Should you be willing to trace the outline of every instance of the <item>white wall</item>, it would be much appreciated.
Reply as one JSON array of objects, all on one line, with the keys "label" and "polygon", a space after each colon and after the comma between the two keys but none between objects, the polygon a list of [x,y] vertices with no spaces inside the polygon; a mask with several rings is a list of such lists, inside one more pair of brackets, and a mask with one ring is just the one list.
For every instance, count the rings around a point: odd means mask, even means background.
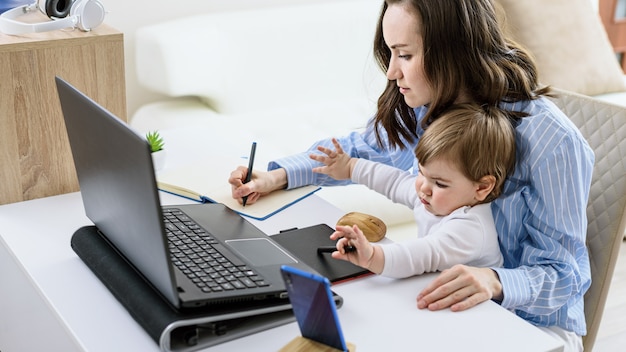
[{"label": "white wall", "polygon": [[101,0],[107,12],[105,23],[124,33],[125,49],[126,89],[128,112],[129,119],[141,105],[164,98],[162,96],[138,85],[136,77],[134,47],[134,35],[137,28],[167,20],[202,13],[220,11],[268,7],[286,4],[300,4],[318,2],[341,1],[339,0],[167,0],[141,0],[137,1],[121,0]]},{"label": "white wall", "polygon": [[[125,45],[126,86],[128,113],[130,118],[141,105],[164,98],[162,96],[140,86],[137,81],[135,72],[134,33],[139,27],[167,20],[206,12],[225,11],[250,8],[270,7],[285,4],[299,4],[319,2],[342,1],[340,0],[166,0],[101,0],[108,12],[105,23],[119,30],[124,33]],[[590,0],[597,9],[599,0]]]}]

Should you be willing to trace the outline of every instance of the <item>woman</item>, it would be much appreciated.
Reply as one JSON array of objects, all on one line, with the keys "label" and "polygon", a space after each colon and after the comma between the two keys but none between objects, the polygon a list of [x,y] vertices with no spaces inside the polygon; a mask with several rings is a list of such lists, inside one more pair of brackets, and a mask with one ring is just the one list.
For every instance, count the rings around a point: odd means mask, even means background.
[{"label": "woman", "polygon": [[[481,105],[497,105],[514,116],[522,117],[516,127],[517,160],[514,172],[508,176],[501,196],[491,204],[504,261],[504,268],[480,268],[458,265],[444,271],[417,296],[417,308],[464,310],[491,298],[550,334],[563,340],[567,351],[582,351],[582,337],[586,332],[583,297],[590,284],[589,260],[585,245],[587,219],[585,214],[593,163],[593,153],[577,129],[561,111],[544,96],[548,90],[538,87],[536,66],[523,49],[505,39],[498,25],[492,0],[388,0],[383,5],[374,44],[375,54],[389,81],[378,103],[378,111],[363,133],[354,132],[338,141],[348,155],[385,163],[403,169],[418,170],[412,151],[428,124],[453,104],[469,102]],[[249,205],[263,195],[276,189],[297,187],[308,184],[335,185],[347,184],[311,170],[327,163],[327,156],[316,151],[318,147],[333,148],[329,139],[314,144],[309,151],[273,162],[268,172],[254,172],[251,183],[242,184],[248,171],[244,166],[233,171],[229,180],[233,188],[232,196],[239,199],[247,194]]]}]

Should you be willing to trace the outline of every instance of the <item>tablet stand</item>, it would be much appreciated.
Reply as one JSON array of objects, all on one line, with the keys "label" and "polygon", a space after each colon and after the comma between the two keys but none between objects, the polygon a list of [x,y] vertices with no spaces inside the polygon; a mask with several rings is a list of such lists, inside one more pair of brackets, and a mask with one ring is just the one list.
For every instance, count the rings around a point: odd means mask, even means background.
[{"label": "tablet stand", "polygon": [[[302,336],[298,336],[289,342],[289,343],[279,350],[279,352],[336,352],[341,350],[339,350],[324,344],[309,339]],[[356,348],[354,344],[347,342],[348,352],[355,352]]]}]

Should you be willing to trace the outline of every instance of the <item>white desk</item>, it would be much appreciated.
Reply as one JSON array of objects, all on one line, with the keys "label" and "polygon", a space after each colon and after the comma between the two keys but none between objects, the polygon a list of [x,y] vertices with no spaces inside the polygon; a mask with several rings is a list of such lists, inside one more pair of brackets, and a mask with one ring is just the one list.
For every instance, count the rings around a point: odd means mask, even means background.
[{"label": "white desk", "polygon": [[[0,352],[27,351],[158,351],[158,346],[129,315],[124,308],[73,252],[70,246],[71,234],[81,226],[91,224],[84,214],[79,192],[65,195],[0,206]],[[434,276],[426,275],[405,280],[394,280],[373,276],[336,285],[332,289],[344,298],[344,305],[338,312],[347,340],[355,344],[358,352],[411,350],[434,351],[562,351],[561,344],[490,300],[466,312],[454,313],[447,310],[435,312],[416,309],[415,296]],[[323,222],[333,225],[342,212],[314,195],[263,222],[252,222],[271,235],[284,228],[308,226]],[[299,334],[296,322],[206,349],[210,351],[276,351]],[[178,197],[162,194],[164,204],[188,203]]]}]

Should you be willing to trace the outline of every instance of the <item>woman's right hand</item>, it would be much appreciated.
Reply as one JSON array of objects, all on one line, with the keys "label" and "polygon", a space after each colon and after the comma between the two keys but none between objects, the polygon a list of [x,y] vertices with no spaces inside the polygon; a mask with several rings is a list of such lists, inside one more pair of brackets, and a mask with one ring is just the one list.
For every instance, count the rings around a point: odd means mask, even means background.
[{"label": "woman's right hand", "polygon": [[253,204],[262,196],[277,190],[286,188],[287,184],[287,177],[284,169],[277,169],[270,171],[262,171],[254,170],[250,182],[244,183],[249,169],[245,166],[238,166],[230,175],[228,181],[231,185],[231,193],[232,197],[242,204],[244,196],[248,196],[246,204]]}]

